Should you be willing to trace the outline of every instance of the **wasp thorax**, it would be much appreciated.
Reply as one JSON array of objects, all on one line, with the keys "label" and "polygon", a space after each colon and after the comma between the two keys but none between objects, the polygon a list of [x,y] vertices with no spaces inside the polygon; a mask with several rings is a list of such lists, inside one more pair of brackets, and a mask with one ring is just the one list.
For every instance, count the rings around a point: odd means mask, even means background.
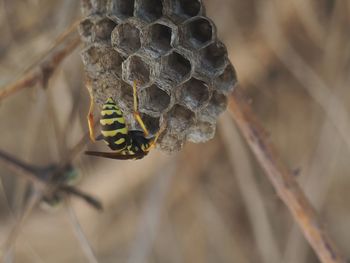
[{"label": "wasp thorax", "polygon": [[161,124],[166,126],[157,143],[160,148],[167,151],[172,151],[180,149],[186,140],[198,143],[207,141],[215,135],[216,119],[226,108],[228,94],[232,92],[237,80],[235,71],[228,58],[226,48],[217,38],[215,24],[206,16],[202,0],[84,0],[83,11],[85,16],[80,25],[80,33],[85,45],[82,55],[87,74],[92,83],[91,91],[96,103],[101,107],[107,98],[112,97],[123,112],[126,120],[133,129],[137,124],[133,120],[133,81],[137,82],[137,95],[139,103],[139,110],[151,132],[156,132]]}]

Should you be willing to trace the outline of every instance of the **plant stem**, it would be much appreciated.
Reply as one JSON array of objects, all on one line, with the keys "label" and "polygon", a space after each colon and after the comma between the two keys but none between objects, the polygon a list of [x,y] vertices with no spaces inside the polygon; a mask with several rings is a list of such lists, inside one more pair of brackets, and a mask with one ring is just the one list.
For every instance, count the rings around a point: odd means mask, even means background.
[{"label": "plant stem", "polygon": [[[45,87],[49,79],[53,73],[63,60],[76,49],[81,42],[78,34],[75,33],[78,24],[78,22],[75,22],[64,32],[57,38],[54,44],[39,61],[32,66],[27,69],[25,74],[18,79],[12,83],[0,89],[0,102],[4,99],[18,92],[23,89],[31,87],[40,82]],[[71,36],[74,31],[75,35]]]},{"label": "plant stem", "polygon": [[292,174],[281,160],[278,153],[269,139],[266,133],[239,87],[236,88],[229,101],[229,111],[258,161],[264,170],[268,178],[271,182],[279,196],[291,213],[311,246],[322,263],[346,263],[344,257],[340,254],[339,250],[326,231],[315,210]]}]

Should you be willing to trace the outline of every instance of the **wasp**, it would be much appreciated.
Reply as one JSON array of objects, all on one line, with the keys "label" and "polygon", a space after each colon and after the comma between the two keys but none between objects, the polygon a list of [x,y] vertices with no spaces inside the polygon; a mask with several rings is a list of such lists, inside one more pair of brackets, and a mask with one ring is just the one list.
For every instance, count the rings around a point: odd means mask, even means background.
[{"label": "wasp", "polygon": [[92,113],[94,105],[92,94],[91,97],[90,108],[88,116],[88,122],[91,141],[99,140],[103,140],[113,152],[107,152],[85,151],[87,155],[97,156],[106,158],[122,160],[135,159],[143,159],[155,145],[162,129],[161,129],[154,135],[150,136],[150,133],[143,121],[138,110],[137,87],[136,81],[133,82],[133,112],[134,118],[138,123],[142,130],[129,130],[126,123],[122,110],[117,105],[113,98],[109,97],[104,104],[101,113],[100,123],[101,127],[101,135],[95,139],[94,130],[94,118]]}]

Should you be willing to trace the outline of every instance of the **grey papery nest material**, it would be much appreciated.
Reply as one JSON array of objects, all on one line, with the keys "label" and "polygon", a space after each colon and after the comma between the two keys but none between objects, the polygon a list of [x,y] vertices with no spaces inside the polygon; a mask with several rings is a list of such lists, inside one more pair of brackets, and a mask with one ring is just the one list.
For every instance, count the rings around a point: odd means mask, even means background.
[{"label": "grey papery nest material", "polygon": [[92,83],[91,90],[97,105],[102,106],[107,97],[112,97],[123,111],[129,126],[133,128],[137,125],[133,118],[132,111],[132,86],[135,79],[138,84],[139,109],[146,124],[150,131],[154,133],[159,129],[160,125],[165,124],[166,128],[158,141],[158,145],[162,150],[169,151],[179,150],[186,140],[197,143],[207,141],[215,135],[217,116],[226,109],[228,94],[232,92],[237,81],[235,71],[227,56],[227,51],[223,43],[218,40],[215,26],[211,20],[205,16],[205,10],[203,4],[200,0],[84,0],[83,5],[83,11],[85,18],[81,21],[80,28],[81,37],[85,44],[85,48],[82,53],[83,62],[88,76]]}]

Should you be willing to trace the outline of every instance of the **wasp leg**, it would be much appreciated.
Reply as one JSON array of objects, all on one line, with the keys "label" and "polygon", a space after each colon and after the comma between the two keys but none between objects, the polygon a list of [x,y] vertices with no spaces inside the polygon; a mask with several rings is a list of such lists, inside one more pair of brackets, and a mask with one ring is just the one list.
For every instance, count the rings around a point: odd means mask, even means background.
[{"label": "wasp leg", "polygon": [[[96,142],[95,135],[94,127],[95,125],[94,117],[93,113],[94,107],[94,98],[91,91],[88,88],[90,97],[90,102],[89,111],[87,116],[89,132],[90,139],[92,142]],[[86,84],[89,85],[89,84],[90,83]]]},{"label": "wasp leg", "polygon": [[149,152],[151,149],[155,147],[157,141],[161,133],[159,132],[158,131],[154,138],[149,145],[144,151],[147,152]]},{"label": "wasp leg", "polygon": [[165,126],[167,125],[163,124],[155,135],[153,139],[149,145],[145,150],[147,152],[151,150],[151,149],[155,147],[156,144],[158,139],[159,139],[159,137],[165,129],[167,127]]},{"label": "wasp leg", "polygon": [[[149,136],[149,132],[142,119],[138,110],[137,90],[137,83],[138,82],[134,81],[133,86],[133,91],[134,109],[134,117],[141,127],[144,133],[145,137]],[[162,126],[156,134],[154,135],[153,139],[150,144],[145,150],[147,152],[154,148],[158,139],[160,135],[165,129],[165,125],[162,125]]]},{"label": "wasp leg", "polygon": [[149,132],[142,119],[138,110],[138,106],[137,91],[137,84],[135,80],[133,83],[133,96],[134,106],[134,110],[133,114],[136,121],[138,122],[142,129],[144,133],[145,137],[149,136]]}]

